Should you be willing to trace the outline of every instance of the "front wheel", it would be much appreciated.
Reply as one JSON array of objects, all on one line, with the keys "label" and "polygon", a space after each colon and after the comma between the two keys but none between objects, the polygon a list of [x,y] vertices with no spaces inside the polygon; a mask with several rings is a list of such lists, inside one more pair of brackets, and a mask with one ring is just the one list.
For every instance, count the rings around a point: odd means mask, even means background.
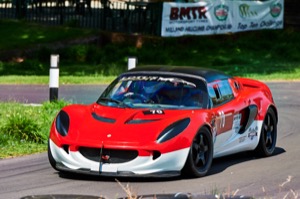
[{"label": "front wheel", "polygon": [[259,144],[255,150],[255,152],[259,155],[263,157],[267,157],[272,155],[274,151],[276,146],[277,134],[277,121],[275,113],[273,109],[269,109],[266,115],[262,126]]},{"label": "front wheel", "polygon": [[48,152],[47,150],[48,154],[48,159],[51,166],[56,170],[58,170],[56,167],[56,162],[52,154],[50,147],[50,138],[48,141]]},{"label": "front wheel", "polygon": [[202,128],[195,136],[191,145],[187,160],[183,169],[183,174],[184,174],[191,177],[201,177],[206,175],[210,168],[212,163],[213,155],[213,143],[212,139],[211,134],[207,128]]}]

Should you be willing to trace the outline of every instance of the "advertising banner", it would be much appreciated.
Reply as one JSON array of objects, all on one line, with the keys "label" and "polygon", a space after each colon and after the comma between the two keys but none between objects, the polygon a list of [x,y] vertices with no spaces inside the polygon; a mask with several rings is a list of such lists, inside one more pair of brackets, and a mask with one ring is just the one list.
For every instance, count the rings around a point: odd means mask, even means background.
[{"label": "advertising banner", "polygon": [[270,0],[265,2],[257,1],[237,1],[233,4],[233,8],[236,28],[236,32],[243,31],[257,30],[264,29],[279,29],[283,28],[283,0]]},{"label": "advertising banner", "polygon": [[200,35],[223,34],[227,33],[263,29],[278,29],[283,28],[283,0],[256,1],[214,0],[212,1],[206,0],[195,3],[176,3],[166,2],[163,4],[162,23],[161,36],[166,37],[189,35]]}]

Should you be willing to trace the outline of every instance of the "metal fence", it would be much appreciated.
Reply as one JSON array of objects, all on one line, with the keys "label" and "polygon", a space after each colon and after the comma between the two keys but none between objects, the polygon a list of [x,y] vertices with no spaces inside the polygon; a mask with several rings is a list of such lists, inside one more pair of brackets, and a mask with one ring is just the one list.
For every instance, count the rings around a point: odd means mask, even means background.
[{"label": "metal fence", "polygon": [[160,35],[161,23],[162,3],[154,3],[139,1],[123,1],[97,0],[0,0],[0,18],[14,19],[18,19],[50,25],[66,25],[75,27],[96,28],[109,31],[129,33],[142,33],[152,35]]},{"label": "metal fence", "polygon": [[[140,0],[62,0],[0,0],[0,19],[6,18],[9,19],[18,19],[50,25],[65,25],[74,27],[95,28],[107,31],[129,33],[140,33],[148,35],[155,35],[160,36],[161,31],[162,3],[163,2],[153,3]],[[285,26],[300,27],[299,15],[297,9],[300,5],[300,1],[296,0],[285,0]]]},{"label": "metal fence", "polygon": [[299,15],[300,1],[298,0],[285,0],[285,13],[284,17],[285,21],[285,25],[289,27],[293,27],[299,29],[300,29],[300,13]]}]

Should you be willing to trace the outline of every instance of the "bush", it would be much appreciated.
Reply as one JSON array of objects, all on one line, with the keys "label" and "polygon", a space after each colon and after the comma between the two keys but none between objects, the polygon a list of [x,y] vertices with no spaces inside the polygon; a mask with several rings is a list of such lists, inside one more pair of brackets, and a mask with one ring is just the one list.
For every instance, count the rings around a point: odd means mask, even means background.
[{"label": "bush", "polygon": [[51,117],[53,116],[53,117],[57,114],[59,110],[65,106],[66,106],[70,103],[68,102],[63,100],[59,100],[57,101],[52,102],[46,101],[48,102],[43,103],[42,108],[42,113],[45,115],[47,115]]},{"label": "bush", "polygon": [[41,143],[47,143],[49,133],[51,124],[56,115],[62,107],[66,106],[69,103],[61,100],[56,102],[45,102],[42,106],[38,107],[25,106],[20,104],[14,103],[9,103],[5,111],[9,113],[4,116],[2,120],[2,125],[0,128],[0,141],[2,144],[8,142],[9,140],[14,141],[28,142]]},{"label": "bush", "polygon": [[86,60],[88,49],[89,47],[86,45],[74,45],[76,46],[69,47],[67,50],[66,56],[67,54],[67,59],[74,60],[72,61],[83,63],[81,62],[85,62]]},{"label": "bush", "polygon": [[6,145],[8,143],[9,139],[9,135],[5,134],[1,132],[0,133],[0,145]]},{"label": "bush", "polygon": [[11,137],[15,140],[31,142],[39,143],[43,143],[46,139],[45,135],[40,132],[41,129],[36,121],[31,117],[25,113],[23,112],[15,112],[10,115],[7,119],[7,121],[2,128],[1,131],[3,135],[1,137],[5,139],[4,135],[8,136],[7,135]]},{"label": "bush", "polygon": [[47,143],[50,129],[52,122],[56,115],[62,107],[68,105],[68,102],[60,100],[56,102],[46,102],[40,106],[29,106],[13,102],[9,103],[0,103],[0,159],[4,157],[15,156],[45,151],[47,147]]}]

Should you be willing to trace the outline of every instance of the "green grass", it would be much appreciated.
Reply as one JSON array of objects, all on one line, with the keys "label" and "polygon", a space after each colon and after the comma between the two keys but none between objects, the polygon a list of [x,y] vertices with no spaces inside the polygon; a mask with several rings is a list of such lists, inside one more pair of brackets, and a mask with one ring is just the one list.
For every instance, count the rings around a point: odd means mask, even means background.
[{"label": "green grass", "polygon": [[[117,34],[112,35],[95,30],[76,29],[62,26],[58,27],[49,27],[12,21],[0,21],[0,52],[0,58],[6,55],[0,62],[0,83],[16,83],[48,84],[48,80],[50,60],[50,54],[60,54],[60,62],[59,62],[61,82],[65,84],[81,84],[108,83],[116,76],[127,69],[127,56],[136,56],[138,60],[138,66],[154,64],[185,66],[201,66],[221,70],[231,75],[255,78],[261,80],[300,80],[300,31],[294,29],[268,30],[245,32],[235,34],[204,36],[188,36],[176,38],[166,38]],[[83,44],[69,45],[69,40],[88,37],[92,35],[99,35],[101,42],[93,44]],[[11,56],[7,51],[11,49],[22,49]],[[59,42],[64,47],[58,48],[55,42]],[[16,79],[21,79],[17,83]]]},{"label": "green grass", "polygon": [[[113,79],[117,76],[111,76],[95,75],[93,76],[63,76],[59,78],[59,83],[60,85],[67,84],[107,84],[113,81]],[[12,75],[9,75],[5,76],[1,76],[0,80],[0,84],[49,84],[49,76],[22,76]]]},{"label": "green grass", "polygon": [[0,20],[0,51],[4,50],[23,49],[28,49],[28,47],[31,47],[38,43],[39,44],[44,44],[53,42],[70,40],[76,38],[80,38],[96,34],[95,30],[74,28],[66,27],[51,27],[40,25],[32,23],[28,23],[23,21],[5,20]]},{"label": "green grass", "polygon": [[47,142],[51,124],[55,116],[62,107],[68,104],[67,102],[63,101],[59,101],[55,103],[46,102],[41,106],[27,106],[17,103],[12,102],[10,103],[0,103],[0,159],[3,158],[23,155],[36,153],[41,152],[46,150],[47,146]]}]

